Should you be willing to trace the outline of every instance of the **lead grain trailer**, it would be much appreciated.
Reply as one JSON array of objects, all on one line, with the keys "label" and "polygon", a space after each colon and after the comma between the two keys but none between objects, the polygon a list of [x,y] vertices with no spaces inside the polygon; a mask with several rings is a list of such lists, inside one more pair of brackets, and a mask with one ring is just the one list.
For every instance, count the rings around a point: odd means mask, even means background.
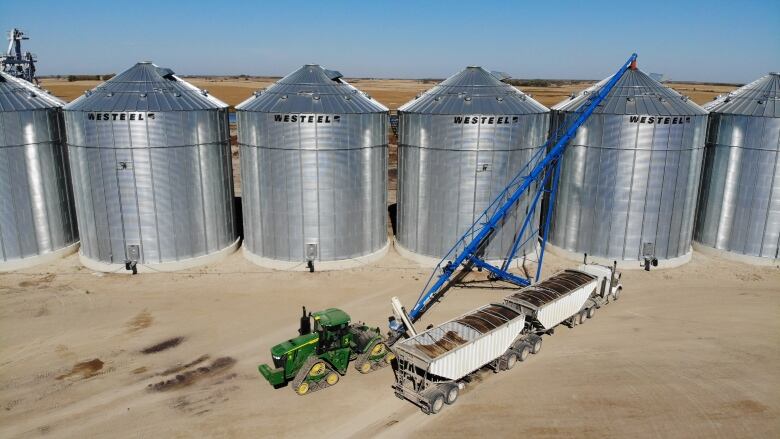
[{"label": "lead grain trailer", "polygon": [[616,298],[621,288],[614,270],[607,267],[584,265],[578,270],[564,270],[545,280],[525,288],[505,298],[503,302],[486,305],[447,322],[396,343],[393,349],[397,360],[394,365],[395,381],[393,388],[397,397],[407,400],[420,407],[425,414],[437,414],[445,404],[453,404],[471,376],[486,367],[496,372],[513,368],[517,361],[524,361],[532,353],[538,353],[541,348],[543,334],[550,334],[557,325],[564,323],[571,327],[594,315],[595,309]]}]

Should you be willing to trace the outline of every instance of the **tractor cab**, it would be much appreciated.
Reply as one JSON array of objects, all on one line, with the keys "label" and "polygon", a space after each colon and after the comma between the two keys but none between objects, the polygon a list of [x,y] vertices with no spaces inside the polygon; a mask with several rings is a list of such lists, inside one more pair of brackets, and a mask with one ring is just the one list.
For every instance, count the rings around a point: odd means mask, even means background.
[{"label": "tractor cab", "polygon": [[320,355],[336,349],[347,348],[352,338],[349,331],[350,317],[343,311],[335,308],[331,308],[324,311],[312,313],[311,317],[314,322],[313,331],[318,337],[317,354]]}]

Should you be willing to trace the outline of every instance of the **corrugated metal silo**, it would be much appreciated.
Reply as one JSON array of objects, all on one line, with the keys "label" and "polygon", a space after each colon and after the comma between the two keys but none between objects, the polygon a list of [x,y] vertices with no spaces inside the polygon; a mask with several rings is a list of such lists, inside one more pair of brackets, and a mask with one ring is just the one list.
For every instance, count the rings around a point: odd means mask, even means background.
[{"label": "corrugated metal silo", "polygon": [[170,70],[142,61],[65,106],[65,120],[80,233],[82,262],[90,268],[106,271],[118,270],[135,261],[141,270],[175,270],[210,262],[234,250],[237,245],[237,234],[234,213],[231,156],[229,141],[227,105],[179,78]]},{"label": "corrugated metal silo", "polygon": [[68,155],[62,143],[63,129],[61,107],[65,103],[25,81],[0,72],[0,251],[0,271],[4,271],[29,267],[76,251],[78,243],[78,234],[68,164]]},{"label": "corrugated metal silo", "polygon": [[[549,126],[549,109],[505,82],[507,75],[489,72],[480,67],[469,66],[398,109],[399,118],[398,213],[397,247],[403,255],[422,263],[435,263],[442,258],[513,178],[545,143]],[[529,208],[530,199],[521,200],[514,212],[486,249],[486,258],[498,260],[505,257],[512,245]],[[517,254],[521,256],[534,252],[537,242],[535,231],[529,229]]]},{"label": "corrugated metal silo", "polygon": [[780,73],[771,73],[747,85],[706,105],[710,116],[697,221],[694,236],[695,241],[707,247],[725,251],[732,255],[744,255],[750,258],[739,258],[754,263],[776,263],[780,249]]},{"label": "corrugated metal silo", "polygon": [[258,264],[283,269],[305,269],[309,260],[320,269],[344,268],[372,260],[384,254],[388,246],[387,227],[387,141],[388,109],[344,81],[338,72],[327,70],[318,65],[305,65],[237,106],[238,137],[240,146],[244,227],[244,252],[247,258]]},{"label": "corrugated metal silo", "polygon": [[[570,142],[565,152],[550,232],[550,243],[566,256],[581,260],[584,253],[607,262],[658,260],[662,266],[674,266],[688,261],[690,257],[692,232],[700,175],[707,118],[707,112],[684,96],[654,80],[634,66],[628,70]],[[575,111],[588,99],[588,95],[608,80],[599,84],[553,107],[553,129],[576,117]]]}]

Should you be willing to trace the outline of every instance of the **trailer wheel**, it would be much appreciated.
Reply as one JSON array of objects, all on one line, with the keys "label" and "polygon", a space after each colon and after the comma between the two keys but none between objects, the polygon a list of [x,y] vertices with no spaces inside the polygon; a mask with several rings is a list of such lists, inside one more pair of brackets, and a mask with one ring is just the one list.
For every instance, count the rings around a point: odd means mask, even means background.
[{"label": "trailer wheel", "polygon": [[613,294],[613,300],[616,301],[618,300],[621,290],[620,288],[617,288]]},{"label": "trailer wheel", "polygon": [[536,354],[541,350],[542,344],[542,340],[540,336],[539,338],[537,338],[533,345],[532,350],[531,348],[531,353]]},{"label": "trailer wheel", "polygon": [[530,349],[529,345],[525,344],[523,344],[519,354],[518,359],[520,361],[525,361],[528,357],[530,354],[531,349]]},{"label": "trailer wheel", "polygon": [[451,405],[455,403],[459,395],[459,387],[456,385],[452,385],[448,390],[446,394],[446,398],[445,400],[446,404]]},{"label": "trailer wheel", "polygon": [[593,318],[593,317],[595,313],[595,307],[592,307],[587,309],[587,318]]},{"label": "trailer wheel", "polygon": [[431,402],[431,412],[432,414],[436,414],[440,412],[444,405],[444,396],[440,394],[436,394],[433,398]]},{"label": "trailer wheel", "polygon": [[515,353],[511,353],[506,356],[504,363],[504,366],[505,370],[509,370],[513,368],[515,365],[517,361],[517,356]]},{"label": "trailer wheel", "polygon": [[586,310],[585,312],[584,310],[579,313],[577,318],[578,320],[578,324],[582,324],[585,323],[586,319]]}]

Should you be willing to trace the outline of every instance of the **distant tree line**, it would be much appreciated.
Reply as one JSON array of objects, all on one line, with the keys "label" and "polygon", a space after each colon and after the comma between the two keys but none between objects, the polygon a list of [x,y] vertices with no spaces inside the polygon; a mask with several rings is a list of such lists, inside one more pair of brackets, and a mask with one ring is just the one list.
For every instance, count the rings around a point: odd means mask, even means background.
[{"label": "distant tree line", "polygon": [[[72,82],[82,80],[94,80],[105,81],[114,77],[115,75],[113,72],[112,74],[92,75],[69,75],[65,77],[68,82]],[[58,75],[56,78],[59,79],[62,77]]]}]

